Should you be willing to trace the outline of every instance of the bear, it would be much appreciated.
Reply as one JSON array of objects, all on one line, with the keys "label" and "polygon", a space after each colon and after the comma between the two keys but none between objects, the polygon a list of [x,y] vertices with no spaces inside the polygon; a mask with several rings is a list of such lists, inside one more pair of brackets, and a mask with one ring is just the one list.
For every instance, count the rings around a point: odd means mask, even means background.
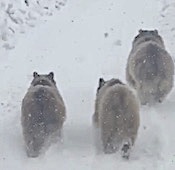
[{"label": "bear", "polygon": [[174,63],[172,58],[165,48],[164,42],[161,36],[159,35],[158,30],[144,30],[140,29],[138,35],[134,39],[132,44],[132,48],[129,55],[127,62],[126,71],[126,79],[128,83],[132,88],[136,89],[138,96],[142,105],[152,105],[163,102],[167,96],[171,91],[174,85]]},{"label": "bear", "polygon": [[62,130],[66,117],[66,110],[65,105],[63,99],[58,90],[54,79],[54,75],[53,71],[48,74],[38,74],[37,72],[33,72],[33,79],[29,88],[22,101],[21,112],[21,121],[24,140],[25,144],[26,152],[28,157],[38,157],[46,146],[46,143],[52,140],[62,139]]},{"label": "bear", "polygon": [[106,154],[114,153],[121,150],[122,157],[128,159],[130,155],[130,151],[134,145],[137,137],[138,131],[140,124],[140,118],[139,114],[140,110],[140,105],[137,96],[133,90],[128,85],[124,84],[118,79],[113,78],[107,81],[100,77],[98,87],[96,95],[95,106],[95,112],[92,118],[94,127],[99,129],[101,143],[102,147],[102,151]]}]

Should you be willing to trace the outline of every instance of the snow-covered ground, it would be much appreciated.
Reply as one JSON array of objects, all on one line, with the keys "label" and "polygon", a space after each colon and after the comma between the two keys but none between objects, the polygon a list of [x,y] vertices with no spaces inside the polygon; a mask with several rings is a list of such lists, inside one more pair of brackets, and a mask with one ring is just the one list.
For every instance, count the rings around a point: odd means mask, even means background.
[{"label": "snow-covered ground", "polygon": [[15,48],[15,45],[18,38],[17,38],[19,33],[25,33],[28,28],[34,27],[38,24],[42,22],[46,22],[48,17],[51,16],[57,11],[61,10],[63,6],[65,6],[67,0],[15,0],[0,0],[0,40],[1,38],[0,45],[0,50],[7,49],[11,49]]},{"label": "snow-covered ground", "polygon": [[[40,17],[35,17],[37,23],[33,29],[25,25],[12,28],[16,30],[15,37],[11,36],[5,42],[14,45],[15,48],[11,50],[6,49],[0,51],[0,73],[2,78],[0,86],[0,150],[0,170],[54,170],[58,169],[65,170],[131,170],[175,170],[175,149],[174,145],[175,141],[175,103],[175,91],[173,91],[165,102],[152,108],[146,107],[141,107],[141,124],[138,139],[129,161],[122,160],[118,154],[110,155],[96,154],[94,145],[91,118],[94,111],[94,102],[98,80],[101,76],[107,79],[113,77],[117,77],[125,82],[125,68],[126,62],[131,46],[132,41],[139,28],[148,29],[158,29],[163,37],[168,50],[174,59],[175,56],[175,24],[174,20],[175,0],[136,0],[132,1],[124,0],[69,0],[64,7],[59,12],[53,11],[53,16],[46,16],[44,10],[38,9],[42,15],[42,22]],[[48,150],[45,155],[35,159],[30,159],[26,157],[21,130],[20,119],[20,114],[21,101],[32,79],[32,74],[34,70],[40,73],[47,73],[54,70],[57,85],[65,101],[67,108],[67,120],[64,127],[64,143],[62,147],[55,145]],[[0,24],[3,23],[7,16],[0,14]],[[21,8],[29,13],[33,7],[27,7],[23,8],[25,4]],[[1,0],[2,4],[11,1]],[[8,31],[5,27],[0,33],[2,36],[2,31]],[[38,14],[35,7],[33,14]],[[19,33],[24,28],[24,34]],[[1,45],[4,46],[4,40],[2,41]],[[22,20],[26,21],[22,14]],[[8,21],[9,25],[14,23]],[[43,22],[46,18],[46,23]]]}]

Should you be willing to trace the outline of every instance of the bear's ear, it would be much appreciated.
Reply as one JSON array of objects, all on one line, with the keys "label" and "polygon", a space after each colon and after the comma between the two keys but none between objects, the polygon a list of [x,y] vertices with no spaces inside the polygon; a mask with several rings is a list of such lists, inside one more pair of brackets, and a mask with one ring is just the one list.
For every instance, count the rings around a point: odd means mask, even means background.
[{"label": "bear's ear", "polygon": [[51,71],[48,75],[48,76],[50,79],[54,79],[54,73],[52,72]]},{"label": "bear's ear", "polygon": [[34,78],[39,77],[39,74],[37,72],[33,72],[33,76]]},{"label": "bear's ear", "polygon": [[140,28],[138,32],[139,32],[139,34],[143,32],[142,28],[141,30]]},{"label": "bear's ear", "polygon": [[99,78],[99,87],[100,87],[104,86],[105,82],[106,81],[102,78]]},{"label": "bear's ear", "polygon": [[156,29],[155,28],[154,33],[158,35],[158,30]]}]

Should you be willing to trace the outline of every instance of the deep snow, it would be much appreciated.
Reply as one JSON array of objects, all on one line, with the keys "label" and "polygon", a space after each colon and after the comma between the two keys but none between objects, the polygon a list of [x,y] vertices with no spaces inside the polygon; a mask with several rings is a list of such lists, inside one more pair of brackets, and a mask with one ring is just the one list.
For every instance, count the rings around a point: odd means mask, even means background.
[{"label": "deep snow", "polygon": [[[113,77],[117,77],[125,82],[125,67],[127,58],[131,47],[131,43],[139,28],[152,29],[158,28],[165,41],[165,45],[174,59],[175,54],[174,45],[175,40],[174,21],[174,17],[175,4],[174,0],[136,0],[132,1],[124,0],[69,0],[61,11],[57,12],[53,12],[53,17],[42,16],[47,19],[47,23],[38,24],[33,28],[25,27],[25,34],[16,33],[14,40],[13,38],[15,48],[11,50],[0,51],[1,62],[0,65],[0,72],[2,79],[0,86],[1,91],[0,100],[1,107],[0,108],[1,115],[0,120],[0,170],[10,170],[14,169],[19,170],[54,170],[58,169],[65,170],[94,170],[112,170],[116,169],[125,170],[129,169],[140,170],[175,170],[175,146],[174,148],[175,137],[174,132],[175,126],[174,122],[175,118],[174,109],[175,90],[174,89],[165,102],[152,108],[146,107],[141,107],[141,124],[138,139],[129,161],[123,161],[118,154],[110,155],[96,154],[94,146],[91,118],[94,110],[94,102],[98,78],[102,76],[106,79]],[[65,101],[67,108],[67,119],[64,128],[64,144],[60,148],[56,145],[52,146],[45,154],[38,158],[34,159],[27,158],[24,149],[24,145],[22,137],[20,121],[20,111],[21,101],[31,81],[33,71],[37,71],[40,73],[55,72],[57,85]],[[10,39],[7,43],[12,43]]]},{"label": "deep snow", "polygon": [[0,43],[0,47],[1,51],[5,49],[11,49],[15,48],[16,41],[18,40],[18,33],[24,34],[28,29],[34,27],[40,23],[45,22],[46,22],[48,17],[54,15],[54,12],[59,11],[64,7],[67,1],[68,0],[15,0],[1,0],[0,3],[0,30],[1,28],[0,35],[0,39],[1,39]]}]

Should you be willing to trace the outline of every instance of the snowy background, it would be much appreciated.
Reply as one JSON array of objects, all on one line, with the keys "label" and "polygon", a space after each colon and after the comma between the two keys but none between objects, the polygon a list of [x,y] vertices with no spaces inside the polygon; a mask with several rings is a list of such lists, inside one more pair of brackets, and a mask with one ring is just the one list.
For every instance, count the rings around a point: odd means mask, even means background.
[{"label": "snowy background", "polygon": [[16,39],[18,35],[18,33],[25,33],[30,27],[34,27],[42,21],[42,22],[46,22],[48,17],[53,15],[55,11],[59,11],[66,4],[66,0],[0,0],[0,26],[1,30],[0,33],[0,37],[1,41],[0,42],[0,46],[5,48],[6,49],[12,49],[15,47]]},{"label": "snowy background", "polygon": [[[0,71],[1,77],[0,92],[0,170],[98,170],[175,170],[175,164],[175,90],[173,90],[165,102],[152,108],[146,107],[141,107],[141,123],[139,131],[138,139],[129,161],[122,160],[119,155],[97,155],[94,146],[91,118],[94,111],[94,102],[98,80],[101,76],[107,79],[113,77],[117,77],[125,82],[125,70],[126,62],[131,46],[132,40],[137,33],[138,29],[157,29],[164,39],[166,47],[170,54],[175,58],[175,0],[135,0],[131,1],[127,0],[64,0],[60,1],[52,0],[28,0],[27,4],[22,0],[0,0]],[[32,74],[34,70],[40,73],[47,73],[54,70],[57,85],[65,101],[67,108],[67,120],[64,127],[64,143],[62,147],[55,145],[48,150],[45,155],[35,159],[30,159],[26,157],[21,129],[20,118],[20,114],[21,101],[32,79]]]}]

